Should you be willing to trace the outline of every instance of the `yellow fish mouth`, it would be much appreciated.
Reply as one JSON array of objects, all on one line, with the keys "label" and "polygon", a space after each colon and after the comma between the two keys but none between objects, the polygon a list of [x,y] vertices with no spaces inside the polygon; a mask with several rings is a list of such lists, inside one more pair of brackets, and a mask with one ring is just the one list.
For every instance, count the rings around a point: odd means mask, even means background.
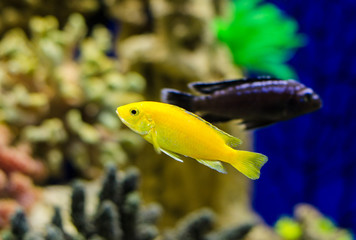
[{"label": "yellow fish mouth", "polygon": [[118,107],[116,110],[117,117],[118,116],[122,122],[126,124],[127,123],[123,118],[122,116],[121,118],[120,112]]},{"label": "yellow fish mouth", "polygon": [[117,116],[119,117],[122,122],[126,125],[128,124],[128,122],[124,120],[124,119],[120,114],[119,108],[117,108],[116,111]]},{"label": "yellow fish mouth", "polygon": [[124,117],[120,116],[120,112],[123,112],[118,109],[120,108],[119,106],[116,110],[116,113],[119,118],[123,123],[125,125],[133,131],[139,134],[141,134],[140,132],[135,129],[135,128],[131,126],[130,122],[129,122],[124,119]]}]

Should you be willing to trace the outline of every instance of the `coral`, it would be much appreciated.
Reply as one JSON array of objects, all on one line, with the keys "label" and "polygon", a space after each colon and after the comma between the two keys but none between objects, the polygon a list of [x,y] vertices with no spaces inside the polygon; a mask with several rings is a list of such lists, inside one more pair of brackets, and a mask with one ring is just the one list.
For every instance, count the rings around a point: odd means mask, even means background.
[{"label": "coral", "polygon": [[14,213],[19,206],[19,205],[15,200],[11,199],[2,199],[0,202],[1,206],[0,211],[0,224],[1,228],[8,226],[10,218]]},{"label": "coral", "polygon": [[0,228],[6,227],[8,225],[10,217],[18,207],[22,206],[25,210],[29,210],[39,198],[39,189],[34,186],[32,180],[29,176],[30,176],[38,180],[42,179],[46,174],[45,168],[41,162],[35,160],[25,151],[23,147],[12,147],[8,146],[11,139],[10,132],[5,126],[0,124]]},{"label": "coral", "polygon": [[[10,229],[1,232],[2,240],[29,239],[48,239],[59,240],[84,239],[131,240],[151,240],[155,239],[170,240],[236,240],[240,239],[249,240],[264,239],[273,240],[288,239],[292,240],[305,239],[352,239],[352,235],[348,231],[337,228],[335,224],[320,214],[314,207],[304,204],[298,205],[295,210],[295,219],[283,217],[276,224],[274,230],[259,221],[245,221],[234,226],[224,227],[225,223],[221,222],[222,229],[216,230],[217,220],[216,213],[207,208],[195,211],[178,221],[173,229],[159,231],[157,225],[159,219],[162,214],[162,207],[157,204],[150,204],[143,207],[141,197],[138,191],[140,174],[137,169],[133,168],[124,172],[117,172],[116,167],[109,166],[103,179],[97,197],[97,205],[90,214],[88,210],[88,196],[87,185],[81,181],[76,181],[72,186],[71,205],[69,209],[70,213],[70,220],[76,231],[68,229],[68,225],[62,217],[63,213],[59,207],[54,207],[52,219],[45,227],[38,227],[35,222],[31,222],[31,218],[28,219],[22,209],[18,209],[12,217]],[[36,230],[32,229],[36,225]]]},{"label": "coral", "polygon": [[16,27],[20,27],[24,29],[29,30],[27,24],[33,16],[37,16],[52,15],[58,19],[60,23],[64,25],[64,24],[71,13],[75,12],[83,14],[89,19],[93,18],[100,10],[100,4],[98,0],[79,0],[74,2],[69,0],[59,1],[61,2],[55,1],[31,0],[32,1],[24,0],[2,0],[0,3],[0,35],[2,35],[5,31]]},{"label": "coral", "polygon": [[[47,227],[43,238],[50,239],[85,239],[132,240],[148,240],[153,239],[158,235],[158,231],[155,225],[162,211],[157,204],[149,205],[145,208],[141,208],[141,199],[137,191],[138,185],[139,175],[138,171],[134,169],[130,170],[122,177],[116,174],[116,167],[111,166],[108,169],[98,196],[98,206],[96,212],[92,215],[88,215],[85,208],[86,202],[86,192],[85,185],[81,182],[75,182],[72,189],[71,218],[72,222],[78,232],[69,234],[64,228],[62,219],[59,208],[55,208],[51,223]],[[3,239],[27,239],[34,235],[41,236],[41,233],[29,230],[28,223],[22,210],[16,212],[12,218],[11,224],[11,229],[2,233]]]},{"label": "coral", "polygon": [[281,217],[277,222],[275,225],[276,232],[285,239],[288,240],[293,240],[300,239],[300,238],[302,235],[302,231],[301,227],[298,222],[291,218],[287,217]]},{"label": "coral", "polygon": [[203,210],[199,212],[191,214],[191,215],[186,217],[179,225],[178,223],[176,238],[180,240],[187,239],[201,239],[204,234],[205,234],[213,228],[214,218],[214,214],[209,210]]},{"label": "coral", "polygon": [[300,204],[295,207],[294,216],[295,214],[295,219],[287,217],[282,217],[276,222],[275,227],[277,233],[285,239],[289,240],[308,239],[321,239],[325,240],[338,239],[352,240],[353,238],[350,232],[344,229],[339,228],[328,218],[324,216],[316,209],[312,206],[307,204]]},{"label": "coral", "polygon": [[191,213],[179,222],[178,223],[175,230],[166,232],[163,238],[165,240],[232,240],[243,239],[250,231],[256,224],[251,224],[239,225],[235,227],[230,228],[215,232],[212,232],[212,230],[216,221],[215,218],[215,214],[211,210],[207,209],[203,209],[196,212]]},{"label": "coral", "polygon": [[10,173],[6,175],[3,171],[0,170],[1,181],[0,192],[0,229],[8,226],[9,221],[10,217],[15,211],[19,207],[25,208],[24,210],[28,211],[40,197],[40,190],[33,185],[32,181],[29,177],[17,172]]},{"label": "coral", "polygon": [[39,180],[45,177],[47,173],[44,165],[40,161],[33,159],[25,146],[21,146],[13,147],[9,146],[11,139],[11,134],[9,129],[4,125],[0,123],[0,169],[5,172],[8,173],[16,172],[20,172],[29,176],[35,179]]},{"label": "coral", "polygon": [[26,176],[19,173],[11,173],[9,176],[7,188],[6,186],[5,191],[6,192],[11,196],[16,199],[18,203],[24,207],[26,209],[30,208],[36,199],[39,193],[37,189],[35,188],[31,179]]},{"label": "coral", "polygon": [[228,51],[223,47],[218,45],[212,34],[210,27],[210,21],[217,14],[214,4],[208,2],[203,4],[199,1],[192,0],[188,1],[129,1],[115,1],[111,9],[113,17],[118,19],[122,25],[122,30],[118,44],[118,51],[123,60],[123,68],[126,70],[134,70],[142,73],[148,82],[148,97],[158,99],[160,88],[174,85],[183,86],[188,82],[201,80],[206,81],[238,76],[242,73],[229,61]]},{"label": "coral", "polygon": [[21,209],[18,209],[11,219],[11,232],[15,235],[20,239],[23,239],[25,235],[28,231],[29,230],[29,226],[24,213]]},{"label": "coral", "polygon": [[0,146],[0,169],[8,173],[11,172],[18,171],[37,179],[42,179],[46,174],[46,170],[41,162],[35,160],[26,153],[22,151],[20,151],[16,148],[8,147],[4,147]]},{"label": "coral", "polygon": [[215,33],[218,39],[229,47],[233,57],[235,64],[246,69],[274,75],[283,79],[292,78],[296,76],[295,71],[285,63],[292,57],[296,48],[303,46],[305,42],[305,36],[296,33],[298,28],[297,22],[293,19],[284,15],[275,5],[268,3],[261,3],[261,0],[235,0],[231,2],[229,17],[223,18],[217,18],[214,23]]},{"label": "coral", "polygon": [[11,219],[11,229],[2,231],[1,236],[3,240],[22,239],[96,239],[119,240],[150,240],[158,238],[168,240],[172,239],[177,240],[181,239],[194,240],[230,240],[243,239],[254,228],[255,224],[250,224],[240,225],[219,231],[212,231],[216,222],[215,214],[210,209],[202,209],[187,216],[178,223],[174,230],[167,231],[165,234],[160,234],[157,227],[158,220],[162,213],[162,208],[157,204],[152,204],[142,207],[141,197],[138,192],[139,172],[135,169],[128,170],[124,175],[121,173],[117,174],[116,167],[107,167],[107,171],[101,185],[101,189],[98,195],[98,204],[94,214],[88,214],[86,208],[87,194],[85,184],[78,181],[74,183],[72,187],[71,206],[71,220],[77,231],[78,232],[69,232],[66,228],[59,208],[55,207],[51,222],[44,228],[37,228],[45,231],[31,230],[35,224],[28,220],[22,209],[17,210]]},{"label": "coral", "polygon": [[[134,154],[142,142],[135,134],[120,129],[121,124],[115,113],[116,107],[129,102],[142,100],[141,92],[145,89],[145,80],[138,74],[134,72],[121,73],[119,69],[120,63],[117,58],[108,56],[109,51],[112,51],[111,36],[107,29],[101,26],[94,27],[90,37],[85,37],[87,30],[83,17],[78,14],[72,14],[61,30],[57,19],[51,16],[31,18],[29,25],[31,33],[29,38],[21,29],[13,29],[5,33],[4,38],[0,42],[0,121],[9,127],[13,140],[10,145],[28,145],[33,156],[42,160],[49,169],[52,178],[64,178],[62,168],[68,165],[85,177],[95,177],[95,167],[99,167],[108,162],[124,162],[128,154]],[[14,151],[10,153],[14,159],[26,159],[25,155],[17,156]],[[29,157],[25,167],[30,168],[30,161]],[[123,148],[131,151],[125,152]]]}]

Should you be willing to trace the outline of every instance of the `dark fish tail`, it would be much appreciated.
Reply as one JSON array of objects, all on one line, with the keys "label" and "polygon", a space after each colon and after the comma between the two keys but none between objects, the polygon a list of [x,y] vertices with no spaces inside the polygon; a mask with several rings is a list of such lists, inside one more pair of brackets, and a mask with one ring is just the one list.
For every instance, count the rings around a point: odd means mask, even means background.
[{"label": "dark fish tail", "polygon": [[189,111],[195,111],[194,106],[194,100],[195,96],[191,94],[171,89],[166,88],[161,91],[161,98],[162,102],[163,102],[175,105],[183,108]]}]

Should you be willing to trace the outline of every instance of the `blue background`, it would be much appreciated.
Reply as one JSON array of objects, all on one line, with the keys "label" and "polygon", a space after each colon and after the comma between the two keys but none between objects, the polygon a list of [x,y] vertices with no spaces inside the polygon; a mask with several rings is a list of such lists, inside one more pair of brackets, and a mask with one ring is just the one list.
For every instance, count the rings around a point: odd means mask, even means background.
[{"label": "blue background", "polygon": [[292,1],[282,0],[270,0],[299,22],[301,33],[305,33],[308,37],[308,44],[303,48],[299,50],[290,62],[297,72],[301,82],[315,90],[323,100],[323,108],[319,111],[256,131],[255,145],[256,151],[266,154],[269,158],[268,163],[263,167],[261,177],[255,184],[255,191],[253,203],[255,209],[269,224],[273,224],[282,214],[292,214],[296,204],[304,202],[313,204],[324,214],[335,220],[340,226],[356,230],[356,105],[355,97],[356,93],[356,1],[296,0]]}]

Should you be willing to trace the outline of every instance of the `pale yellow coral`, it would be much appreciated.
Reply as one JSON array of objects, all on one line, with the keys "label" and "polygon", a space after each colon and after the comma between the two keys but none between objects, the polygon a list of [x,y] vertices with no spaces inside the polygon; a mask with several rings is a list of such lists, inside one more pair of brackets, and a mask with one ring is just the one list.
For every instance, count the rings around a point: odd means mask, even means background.
[{"label": "pale yellow coral", "polygon": [[[107,51],[112,49],[112,37],[109,31],[102,26],[94,27],[91,37],[84,37],[87,33],[84,18],[78,14],[73,14],[61,31],[57,19],[51,16],[32,18],[29,24],[31,33],[29,38],[21,29],[15,29],[6,33],[0,44],[0,120],[11,126],[13,133],[21,136],[14,141],[29,142],[34,154],[46,162],[52,172],[58,174],[64,160],[70,160],[74,168],[86,175],[90,166],[100,166],[111,160],[117,163],[126,161],[127,157],[125,152],[120,145],[125,138],[120,132],[121,123],[115,114],[115,108],[120,105],[135,101],[143,100],[142,92],[145,88],[145,79],[136,72],[122,73],[119,68],[120,64],[119,59],[108,56]],[[142,146],[142,141],[138,137],[136,147]]]}]

